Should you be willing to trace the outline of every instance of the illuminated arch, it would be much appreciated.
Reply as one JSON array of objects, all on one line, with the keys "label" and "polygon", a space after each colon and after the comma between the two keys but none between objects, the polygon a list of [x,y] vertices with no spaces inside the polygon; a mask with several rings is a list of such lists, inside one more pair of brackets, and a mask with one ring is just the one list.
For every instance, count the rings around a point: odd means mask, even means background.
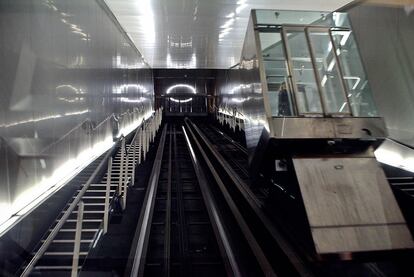
[{"label": "illuminated arch", "polygon": [[[179,88],[185,88],[189,89],[191,93],[196,94],[196,90],[193,86],[185,84],[175,84],[177,85],[170,86],[166,91],[166,93],[167,95],[171,93],[174,89]],[[171,97],[171,101],[176,102],[186,103],[192,101],[193,99],[194,98],[189,98],[181,100],[179,100],[175,98]]]}]

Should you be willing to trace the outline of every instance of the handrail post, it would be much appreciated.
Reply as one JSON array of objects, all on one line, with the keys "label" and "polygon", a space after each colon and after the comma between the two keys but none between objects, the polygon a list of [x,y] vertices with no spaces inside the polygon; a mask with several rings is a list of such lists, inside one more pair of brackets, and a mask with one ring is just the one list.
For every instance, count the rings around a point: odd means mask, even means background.
[{"label": "handrail post", "polygon": [[78,210],[76,228],[73,256],[72,267],[71,277],[77,277],[78,273],[79,257],[80,250],[80,246],[82,231],[82,222],[83,220],[84,204],[82,200],[78,205]]},{"label": "handrail post", "polygon": [[150,125],[150,121],[147,127],[147,138],[146,149],[146,153],[148,153],[150,144],[150,130],[151,132],[150,127],[151,127]]},{"label": "handrail post", "polygon": [[150,123],[150,144],[153,140],[153,125],[154,121],[153,123],[153,118],[151,118]]},{"label": "handrail post", "polygon": [[153,118],[151,122],[151,132],[152,130],[151,142],[154,142],[155,134],[155,119]]},{"label": "handrail post", "polygon": [[106,185],[105,199],[104,218],[104,224],[103,233],[106,234],[108,229],[109,219],[109,207],[110,189],[111,185],[112,165],[112,157],[111,157],[108,162],[107,180]]},{"label": "handrail post", "polygon": [[141,160],[142,144],[142,127],[141,129],[140,127],[139,132],[138,139],[139,137],[138,146],[138,164],[141,164]]},{"label": "handrail post", "polygon": [[126,206],[127,191],[128,187],[129,168],[130,159],[130,155],[125,155],[125,167],[123,175],[123,180],[122,199],[122,209],[125,210]]},{"label": "handrail post", "polygon": [[[133,142],[132,155],[132,170],[131,181],[131,185],[134,186],[135,182],[135,176],[136,160],[136,139],[137,133],[136,135]],[[138,129],[136,132],[138,133]]]},{"label": "handrail post", "polygon": [[118,185],[118,195],[121,195],[122,191],[123,174],[124,164],[125,146],[125,138],[123,138],[121,145],[121,149],[120,166],[119,172]]},{"label": "handrail post", "polygon": [[143,158],[144,162],[146,158],[147,138],[147,131],[145,126],[144,124],[143,135]]}]

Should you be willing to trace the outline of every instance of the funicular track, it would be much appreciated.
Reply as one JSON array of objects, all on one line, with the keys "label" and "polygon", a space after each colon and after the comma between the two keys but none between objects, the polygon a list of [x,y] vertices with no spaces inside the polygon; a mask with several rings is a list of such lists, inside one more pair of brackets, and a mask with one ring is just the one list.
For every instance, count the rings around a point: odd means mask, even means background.
[{"label": "funicular track", "polygon": [[[205,149],[205,154],[214,164],[218,175],[222,181],[223,185],[222,191],[226,191],[228,195],[232,200],[236,208],[240,213],[240,220],[243,220],[250,233],[251,244],[255,244],[254,248],[257,252],[263,254],[261,263],[267,263],[267,267],[262,267],[261,273],[267,276],[314,276],[314,275],[308,264],[295,252],[293,246],[286,241],[266,215],[262,209],[261,191],[254,191],[250,189],[248,181],[237,174],[231,159],[240,155],[247,155],[241,146],[228,137],[224,136],[220,131],[209,125],[201,123],[196,124],[187,118],[186,124],[200,143],[200,149]],[[232,152],[227,149],[234,149]],[[233,143],[233,147],[228,145]],[[238,151],[239,155],[234,154]]]},{"label": "funicular track", "polygon": [[129,276],[277,276],[253,232],[252,227],[248,225],[229,191],[212,163],[207,154],[202,148],[199,139],[194,132],[193,128],[186,123],[173,123],[164,127],[143,206],[136,232],[135,247],[131,253],[133,260]]},{"label": "funicular track", "polygon": [[242,145],[211,124],[207,124],[202,122],[197,122],[197,125],[202,132],[211,144],[214,145],[214,149],[218,152],[225,161],[228,166],[232,169],[234,177],[247,186],[254,195],[252,198],[260,206],[262,206],[264,200],[267,196],[268,192],[265,188],[252,185],[249,175],[248,162],[248,150]]},{"label": "funicular track", "polygon": [[187,147],[182,129],[174,125],[169,125],[165,137],[165,141],[157,187],[155,191],[154,207],[148,240],[148,247],[143,268],[139,275],[146,276],[192,276],[209,274],[207,276],[223,276],[225,270],[214,234],[202,196],[199,182],[192,164],[189,151]]}]

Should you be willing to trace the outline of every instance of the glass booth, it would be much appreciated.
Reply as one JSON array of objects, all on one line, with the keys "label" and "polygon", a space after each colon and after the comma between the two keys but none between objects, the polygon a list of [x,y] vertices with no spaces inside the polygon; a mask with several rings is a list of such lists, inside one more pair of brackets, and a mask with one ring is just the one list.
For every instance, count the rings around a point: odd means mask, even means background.
[{"label": "glass booth", "polygon": [[258,44],[259,54],[265,74],[265,85],[262,91],[268,95],[272,117],[374,117],[378,116],[353,33],[345,13],[336,13],[257,10],[253,12],[256,31],[259,39]]}]

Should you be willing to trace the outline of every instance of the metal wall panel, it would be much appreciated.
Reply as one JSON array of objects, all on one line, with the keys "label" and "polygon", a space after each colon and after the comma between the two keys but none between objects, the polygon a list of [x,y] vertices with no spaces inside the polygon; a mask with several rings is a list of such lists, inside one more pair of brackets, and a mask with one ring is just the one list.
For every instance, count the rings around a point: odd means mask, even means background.
[{"label": "metal wall panel", "polygon": [[152,72],[128,37],[123,32],[102,1],[66,0],[5,0],[0,2],[0,53],[2,61],[0,65],[0,134],[1,138],[0,181],[0,225],[11,216],[22,213],[21,209],[69,176],[72,171],[81,167],[112,144],[113,125],[109,120],[105,121],[112,113],[121,114],[129,113],[138,123],[153,110],[153,81]]},{"label": "metal wall panel", "polygon": [[380,116],[384,117],[391,138],[395,139],[409,145],[414,146],[414,122],[413,118],[414,104],[414,50],[414,34],[413,30],[414,22],[414,10],[409,6],[381,6],[366,4],[361,4],[351,8],[348,12],[359,47],[362,59],[364,63]]},{"label": "metal wall panel", "polygon": [[241,55],[240,64],[238,68],[232,69],[227,71],[225,77],[221,76],[221,81],[218,86],[218,108],[223,112],[232,115],[235,113],[244,119],[244,123],[246,138],[246,143],[249,150],[253,150],[257,145],[260,137],[264,128],[268,128],[266,117],[260,74],[261,74],[259,59],[257,52],[257,41],[256,34],[254,30],[254,24],[252,16],[249,22]]}]

